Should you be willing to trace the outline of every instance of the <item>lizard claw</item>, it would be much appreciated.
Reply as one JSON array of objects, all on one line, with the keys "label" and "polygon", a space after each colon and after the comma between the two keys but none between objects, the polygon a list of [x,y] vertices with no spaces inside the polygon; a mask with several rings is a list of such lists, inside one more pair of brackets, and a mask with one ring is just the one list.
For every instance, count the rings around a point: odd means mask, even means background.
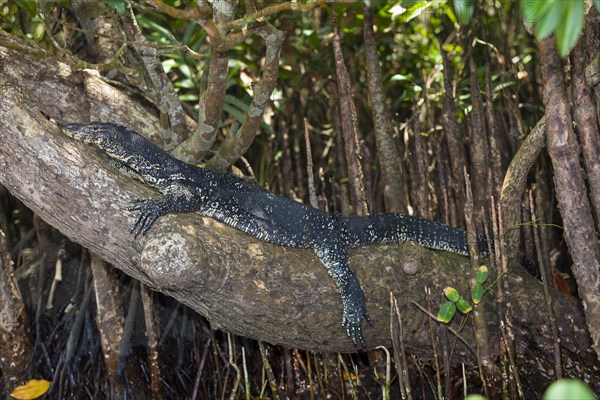
[{"label": "lizard claw", "polygon": [[135,211],[140,210],[144,203],[148,201],[149,200],[138,199],[134,199],[127,205],[121,208],[122,210],[127,211]]},{"label": "lizard claw", "polygon": [[140,211],[140,212],[135,222],[130,231],[130,233],[134,233],[134,238],[137,238],[140,234],[145,235],[160,215],[164,213],[162,209],[161,204],[154,199],[136,199],[127,206],[123,207],[123,210],[128,211]]},{"label": "lizard claw", "polygon": [[349,324],[347,324],[346,327],[346,332],[347,334],[350,338],[355,346],[356,346],[358,341],[359,342],[364,350],[366,347],[366,341],[365,341],[361,326],[357,326]]},{"label": "lizard claw", "polygon": [[350,304],[345,304],[344,309],[342,326],[346,327],[346,332],[352,341],[354,345],[360,344],[363,349],[366,349],[366,341],[364,337],[362,326],[363,317],[367,321],[368,325],[372,327],[375,324],[368,314],[363,297],[354,302],[349,301]]}]

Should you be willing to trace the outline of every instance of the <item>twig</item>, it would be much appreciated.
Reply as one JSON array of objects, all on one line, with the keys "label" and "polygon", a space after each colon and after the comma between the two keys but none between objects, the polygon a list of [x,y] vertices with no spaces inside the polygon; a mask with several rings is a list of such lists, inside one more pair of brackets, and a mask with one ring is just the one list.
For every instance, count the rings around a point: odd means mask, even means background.
[{"label": "twig", "polygon": [[124,330],[120,346],[119,353],[120,353],[119,362],[116,369],[116,378],[122,378],[126,365],[126,361],[129,350],[131,346],[131,341],[140,298],[139,281],[134,281],[132,285],[128,308],[124,326]]},{"label": "twig", "polygon": [[145,2],[161,12],[175,18],[180,19],[193,20],[199,23],[207,18],[208,18],[209,14],[206,9],[202,9],[202,8],[195,4],[191,5],[185,9],[178,9],[167,4],[161,0],[145,0]]},{"label": "twig", "polygon": [[55,266],[55,271],[54,278],[52,282],[51,286],[46,305],[46,310],[49,310],[53,308],[53,304],[55,292],[58,285],[62,280],[62,261],[59,256],[56,261]]},{"label": "twig", "polygon": [[172,83],[166,74],[158,55],[156,49],[146,46],[140,46],[141,43],[147,42],[138,24],[132,8],[131,3],[127,3],[127,12],[125,16],[121,18],[123,27],[128,38],[134,42],[137,43],[134,48],[142,60],[145,70],[145,74],[150,81],[154,90],[154,96],[151,96],[156,99],[156,105],[161,113],[161,124],[163,129],[164,147],[165,151],[170,151],[177,145],[182,142],[187,132],[186,118],[185,112]]},{"label": "twig", "polygon": [[[477,359],[480,372],[480,376],[484,384],[484,388],[487,398],[494,393],[495,388],[491,383],[496,381],[493,361],[490,354],[490,347],[489,332],[487,326],[487,315],[482,307],[478,307],[473,310],[473,325],[476,345],[478,350],[478,355]],[[471,275],[469,280],[471,289],[475,284],[475,274],[479,267],[479,252],[475,227],[473,209],[473,196],[469,176],[465,166],[463,169],[466,195],[466,199],[464,207],[465,221],[467,229],[467,239],[470,257],[471,269]]]},{"label": "twig", "polygon": [[140,291],[143,307],[144,318],[146,329],[146,335],[149,354],[148,358],[149,364],[151,390],[153,398],[161,398],[161,390],[160,383],[161,375],[159,363],[158,343],[156,337],[156,330],[154,314],[154,308],[152,298],[152,292],[140,281]]},{"label": "twig", "polygon": [[338,85],[341,122],[341,129],[344,139],[344,146],[351,192],[352,198],[352,204],[357,215],[369,215],[369,209],[364,184],[364,177],[360,160],[360,149],[358,137],[359,132],[357,118],[357,114],[352,94],[349,73],[344,60],[340,34],[336,14],[332,12],[333,40],[333,46],[337,81]]},{"label": "twig", "polygon": [[285,38],[285,32],[276,29],[273,25],[269,25],[257,30],[257,34],[265,40],[266,46],[265,65],[263,69],[263,73],[260,81],[254,85],[252,101],[246,115],[246,119],[236,135],[229,135],[221,145],[218,152],[205,164],[207,168],[219,171],[223,171],[239,159],[246,151],[253,141],[257,133],[263,118],[264,111],[268,104],[271,95],[275,86],[278,75],[280,52],[282,44]]},{"label": "twig", "polygon": [[[474,356],[477,356],[477,353],[473,347],[467,342],[465,338],[461,336],[458,332],[451,327],[447,325],[447,329],[454,335],[471,351]],[[432,319],[436,321],[437,321],[437,317],[431,313],[422,306],[417,302],[415,301],[411,301],[411,305],[412,304],[418,308]]]},{"label": "twig", "polygon": [[230,366],[235,370],[236,374],[232,387],[230,398],[232,400],[237,398],[236,393],[237,395],[239,383],[241,379],[241,374],[239,369],[234,358],[234,343],[232,339],[232,334],[227,333],[227,339],[228,343],[229,355],[228,361]]},{"label": "twig", "polygon": [[309,134],[309,129],[308,122],[306,118],[304,118],[305,136],[306,151],[307,159],[307,167],[308,187],[310,203],[313,208],[318,208],[318,205],[315,188],[314,181],[313,163],[312,159],[311,146]]},{"label": "twig", "polygon": [[[534,242],[542,281],[547,317],[548,317],[553,337],[554,356],[556,376],[557,379],[562,379],[563,375],[559,334],[556,322],[556,317],[552,305],[552,299],[549,292],[549,286],[546,271],[546,266],[542,256],[540,235],[539,234],[539,228],[534,225],[533,230]],[[532,191],[529,191],[529,202],[532,219],[535,219],[535,206]]]},{"label": "twig", "polygon": [[[398,304],[392,292],[390,292],[390,333],[392,336],[392,342],[394,353],[395,364],[399,382],[399,386],[402,397],[403,400],[412,400],[412,393],[410,383],[410,377],[408,373],[408,365],[406,357],[406,353],[404,343],[404,335],[402,318]],[[394,319],[394,315],[397,321],[398,331],[395,332],[396,325]]]},{"label": "twig", "polygon": [[[523,399],[523,392],[520,378],[515,359],[514,342],[514,332],[512,318],[512,304],[503,300],[499,305],[502,312],[500,319],[500,330],[501,330],[503,346],[508,357],[510,367],[517,389]],[[508,257],[502,252],[500,266],[497,268],[500,273],[497,279],[502,278],[502,283],[499,290],[502,294],[502,299],[510,298],[510,285],[508,277]],[[502,243],[497,245],[501,249],[505,248],[503,239],[505,238],[503,215],[503,207],[498,207],[498,219],[499,233]]]},{"label": "twig", "polygon": [[378,346],[377,349],[383,350],[386,354],[386,368],[385,385],[383,385],[382,390],[383,395],[382,396],[383,400],[389,400],[390,396],[391,380],[391,359],[390,354],[388,350],[385,346]]},{"label": "twig", "polygon": [[226,23],[220,25],[221,31],[225,33],[235,29],[240,29],[260,19],[279,12],[287,10],[303,12],[307,12],[321,6],[324,2],[320,0],[304,4],[293,2],[286,2],[269,6],[257,11],[253,14],[246,15],[242,18]]},{"label": "twig", "polygon": [[206,343],[196,374],[193,390],[191,397],[191,400],[195,400],[197,398],[199,389],[200,381],[202,376],[202,372],[204,367],[205,362],[211,342],[211,338],[209,338]]},{"label": "twig", "polygon": [[[440,329],[438,325],[434,325],[434,321],[430,319],[428,325],[431,342],[433,357],[435,376],[436,389],[433,391],[437,394],[437,398],[442,399],[444,396],[442,388],[441,376],[440,369],[441,371],[439,360],[438,351],[439,331],[435,331],[434,328]],[[427,304],[429,311],[432,307],[431,296],[431,291],[429,288],[425,288],[425,293]]]}]

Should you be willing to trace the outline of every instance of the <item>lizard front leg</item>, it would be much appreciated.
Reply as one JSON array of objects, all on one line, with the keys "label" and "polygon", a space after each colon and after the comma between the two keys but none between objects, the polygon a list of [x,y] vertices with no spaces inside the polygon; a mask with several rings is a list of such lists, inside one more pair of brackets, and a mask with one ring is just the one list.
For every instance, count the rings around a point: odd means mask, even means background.
[{"label": "lizard front leg", "polygon": [[343,313],[342,326],[344,326],[348,335],[355,345],[359,342],[363,348],[367,348],[362,328],[363,317],[371,327],[374,323],[369,316],[366,306],[364,293],[358,281],[348,265],[348,260],[346,252],[342,247],[332,246],[315,248],[315,252],[334,281],[342,297],[343,309]]},{"label": "lizard front leg", "polygon": [[145,235],[157,219],[162,215],[172,213],[181,213],[197,211],[201,208],[204,202],[203,197],[185,185],[181,184],[172,184],[165,189],[162,195],[148,199],[139,199],[135,200],[129,205],[123,208],[125,211],[140,211],[140,212],[131,230],[135,237],[141,234]]}]

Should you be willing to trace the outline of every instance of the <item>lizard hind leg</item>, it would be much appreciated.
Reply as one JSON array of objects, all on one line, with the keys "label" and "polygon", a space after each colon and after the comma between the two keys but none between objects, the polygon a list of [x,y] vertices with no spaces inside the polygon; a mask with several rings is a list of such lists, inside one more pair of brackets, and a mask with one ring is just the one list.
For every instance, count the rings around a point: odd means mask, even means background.
[{"label": "lizard hind leg", "polygon": [[340,246],[333,246],[331,247],[321,247],[315,248],[315,252],[325,267],[328,273],[333,279],[342,297],[343,311],[342,326],[346,328],[346,333],[355,345],[359,343],[363,348],[367,347],[362,328],[363,317],[371,327],[374,324],[367,311],[364,293],[357,279],[349,267],[346,251]]}]

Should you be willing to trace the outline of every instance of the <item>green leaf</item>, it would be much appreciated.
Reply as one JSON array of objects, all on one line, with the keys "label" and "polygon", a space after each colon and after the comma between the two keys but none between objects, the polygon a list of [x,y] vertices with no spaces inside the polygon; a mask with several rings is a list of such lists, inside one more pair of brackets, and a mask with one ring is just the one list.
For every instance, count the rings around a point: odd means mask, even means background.
[{"label": "green leaf", "polygon": [[486,281],[489,274],[488,269],[486,266],[482,265],[477,269],[475,278],[478,283],[482,284]]},{"label": "green leaf", "polygon": [[199,97],[197,94],[193,93],[186,93],[188,94],[183,94],[178,96],[179,100],[182,101],[193,102],[197,102],[199,98]]},{"label": "green leaf", "polygon": [[448,287],[444,288],[444,293],[449,300],[453,302],[456,302],[460,297],[460,296],[457,290],[451,287]]},{"label": "green leaf", "polygon": [[15,2],[18,6],[19,8],[23,9],[31,16],[35,16],[37,13],[37,2],[30,1],[26,0],[15,0]]},{"label": "green leaf", "polygon": [[241,111],[237,108],[226,102],[223,105],[223,111],[231,116],[241,123],[245,122],[246,118],[246,117],[245,113]]},{"label": "green leaf", "polygon": [[[232,95],[226,95],[225,98],[225,103],[237,108],[238,110],[243,112],[247,112],[250,106],[249,102],[247,103],[240,99]],[[239,121],[242,122],[244,121]]]},{"label": "green leaf", "polygon": [[450,20],[453,24],[459,23],[458,22],[456,16],[453,10],[453,7],[445,3],[441,3],[440,6],[440,7],[446,14],[446,15]]},{"label": "green leaf", "polygon": [[175,82],[174,86],[178,88],[191,89],[196,88],[198,83],[196,82],[198,81],[191,79],[187,78],[185,79],[181,79]]},{"label": "green leaf", "polygon": [[174,59],[165,59],[167,60],[163,60],[162,63],[163,68],[167,74],[171,71],[172,68],[176,68],[178,64]]},{"label": "green leaf", "polygon": [[486,397],[483,396],[478,394],[470,394],[465,397],[465,400],[486,400]]},{"label": "green leaf", "polygon": [[551,384],[543,395],[543,400],[564,399],[591,400],[595,399],[594,393],[592,391],[585,383],[577,379],[561,379]]},{"label": "green leaf", "polygon": [[[567,7],[572,0],[567,1],[548,1],[541,10],[540,15],[541,13],[540,19],[536,24],[536,37],[539,41],[543,39],[554,32],[561,23],[564,23],[565,14],[567,11]],[[547,12],[545,12],[545,8],[549,8]]]},{"label": "green leaf", "polygon": [[390,79],[390,81],[404,81],[413,79],[411,74],[406,75],[400,74],[394,74]]},{"label": "green leaf", "polygon": [[420,1],[409,7],[405,14],[404,22],[408,22],[413,19],[419,17],[424,14],[425,16],[429,12],[428,8],[433,7],[437,4],[433,1]]},{"label": "green leaf", "polygon": [[544,4],[551,3],[551,1],[545,0],[520,0],[521,14],[524,22],[529,24],[537,22],[543,16],[541,12]]},{"label": "green leaf", "polygon": [[459,21],[462,25],[466,25],[470,22],[473,15],[474,9],[474,4],[473,0],[454,0],[454,9],[457,17]]},{"label": "green leaf", "polygon": [[504,82],[500,83],[493,88],[492,91],[493,94],[500,92],[506,88],[516,85],[516,82],[514,81],[506,81],[508,82]]},{"label": "green leaf", "polygon": [[108,4],[110,8],[114,9],[119,15],[124,15],[126,3],[125,0],[107,0]]},{"label": "green leaf", "polygon": [[139,24],[147,28],[152,31],[152,34],[147,37],[154,42],[164,44],[172,44],[170,39],[171,35],[169,29],[163,26],[156,22],[146,18],[139,18]]},{"label": "green leaf", "polygon": [[483,296],[484,292],[484,288],[482,284],[478,282],[474,285],[474,286],[472,290],[471,296],[473,303],[477,305],[481,300]]},{"label": "green leaf", "polygon": [[443,303],[437,315],[437,319],[442,322],[447,323],[449,323],[453,317],[456,311],[456,306],[454,302],[450,301]]},{"label": "green leaf", "polygon": [[465,314],[469,313],[472,309],[472,306],[468,301],[461,297],[456,303],[457,308],[458,308],[461,313]]},{"label": "green leaf", "polygon": [[593,2],[597,9],[600,10],[600,0],[593,0]]},{"label": "green leaf", "polygon": [[562,24],[556,29],[556,36],[559,53],[563,57],[569,54],[575,45],[580,35],[584,21],[584,4],[583,0],[571,0],[566,2],[568,6],[566,12],[566,16],[563,16]]}]

